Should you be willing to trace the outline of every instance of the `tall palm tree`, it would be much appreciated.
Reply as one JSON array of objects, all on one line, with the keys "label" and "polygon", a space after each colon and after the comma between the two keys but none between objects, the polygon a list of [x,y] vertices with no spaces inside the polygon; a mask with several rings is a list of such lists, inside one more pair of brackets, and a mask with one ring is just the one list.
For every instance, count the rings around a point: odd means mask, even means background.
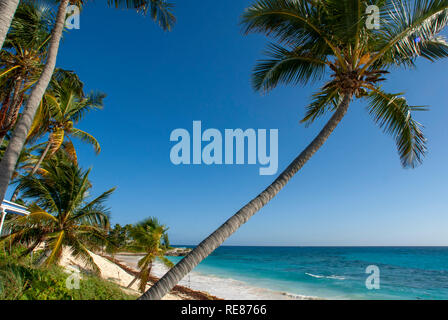
[{"label": "tall palm tree", "polygon": [[[52,33],[49,45],[46,63],[38,81],[32,89],[21,116],[14,130],[9,144],[5,154],[0,164],[0,200],[3,200],[16,162],[24,145],[34,117],[45,92],[47,88],[54,70],[60,42],[65,22],[67,8],[69,4],[74,4],[80,6],[84,5],[85,0],[59,0],[59,4],[54,27]],[[121,5],[131,9],[134,9],[145,14],[149,12],[152,18],[165,30],[169,30],[176,20],[171,12],[172,6],[165,0],[107,0],[108,4],[118,7]]]},{"label": "tall palm tree", "polygon": [[[160,299],[181,279],[273,198],[321,147],[343,118],[354,98],[367,101],[367,110],[383,130],[395,138],[403,167],[413,167],[421,161],[425,151],[425,140],[419,124],[411,117],[411,112],[423,109],[408,105],[406,99],[399,94],[385,93],[380,86],[388,69],[395,66],[413,66],[418,55],[433,60],[448,57],[448,46],[444,38],[437,35],[448,22],[448,0],[418,0],[412,5],[406,0],[261,0],[246,10],[242,18],[247,32],[260,32],[272,37],[278,43],[269,45],[269,59],[259,62],[254,71],[253,84],[256,90],[270,90],[281,84],[302,84],[321,79],[329,72],[329,78],[320,91],[314,94],[303,122],[309,124],[326,113],[334,113],[317,136],[265,190],[247,204],[202,242],[143,295],[140,299]],[[367,28],[366,21],[369,17],[365,12],[368,5],[377,5],[381,14],[381,30]]]},{"label": "tall palm tree", "polygon": [[143,293],[149,280],[150,274],[154,260],[158,259],[162,261],[167,267],[171,268],[174,264],[164,256],[167,249],[167,245],[166,241],[168,237],[166,233],[168,229],[165,225],[161,225],[159,221],[155,218],[149,218],[130,228],[130,237],[133,239],[131,244],[127,246],[127,249],[137,252],[144,252],[145,254],[138,262],[138,266],[140,271],[136,277],[129,283],[128,288],[132,286],[139,279],[139,290]]},{"label": "tall palm tree", "polygon": [[15,12],[19,4],[20,0],[4,0],[0,2],[0,49],[2,48],[9,28],[13,19],[14,15]]},{"label": "tall palm tree", "polygon": [[31,213],[27,216],[17,218],[9,222],[8,227],[12,234],[2,237],[0,243],[26,243],[29,247],[25,254],[29,253],[41,244],[45,246],[39,261],[48,265],[57,263],[61,256],[63,247],[67,246],[72,250],[74,255],[84,260],[94,270],[99,271],[87,249],[98,249],[98,244],[106,242],[107,230],[109,224],[108,211],[104,206],[104,202],[114,190],[114,188],[109,190],[92,200],[88,199],[90,190],[92,186],[88,179],[90,170],[84,171],[71,161],[64,152],[60,151],[52,158],[43,163],[42,168],[46,173],[41,177],[25,176],[20,180],[20,186],[24,193],[24,198],[36,201],[29,208]]},{"label": "tall palm tree", "polygon": [[33,122],[28,138],[32,139],[46,133],[50,133],[46,147],[32,173],[35,173],[40,164],[47,155],[51,156],[62,146],[66,137],[69,144],[74,151],[71,138],[77,138],[92,145],[97,154],[102,150],[96,138],[86,132],[74,127],[89,111],[102,109],[105,94],[98,92],[85,95],[82,89],[82,84],[79,79],[75,74],[60,69],[54,76],[51,84],[44,97],[43,101]]},{"label": "tall palm tree", "polygon": [[8,34],[4,48],[0,53],[0,100],[2,105],[0,111],[0,142],[6,134],[14,125],[18,116],[26,91],[36,82],[43,65],[49,40],[51,33],[51,26],[54,20],[52,12],[48,7],[38,6],[35,2],[27,1],[22,1],[12,22],[10,31]]},{"label": "tall palm tree", "polygon": [[[44,96],[34,120],[28,136],[28,141],[31,142],[44,135],[49,132],[48,140],[32,170],[29,174],[34,175],[39,169],[42,162],[47,156],[50,157],[63,146],[65,150],[76,163],[76,152],[71,139],[77,138],[92,145],[97,155],[101,150],[100,145],[94,136],[84,131],[74,127],[89,111],[103,108],[104,93],[92,93],[86,96],[83,91],[83,84],[79,79],[77,75],[72,72],[59,69],[53,76],[50,86]],[[17,186],[12,196],[11,201],[15,201],[21,189]]]}]

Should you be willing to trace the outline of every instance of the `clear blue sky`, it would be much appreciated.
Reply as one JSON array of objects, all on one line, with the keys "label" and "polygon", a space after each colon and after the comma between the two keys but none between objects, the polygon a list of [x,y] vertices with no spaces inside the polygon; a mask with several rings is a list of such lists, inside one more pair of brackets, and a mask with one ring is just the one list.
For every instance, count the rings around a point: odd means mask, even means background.
[{"label": "clear blue sky", "polygon": [[[106,92],[105,110],[88,115],[78,127],[95,135],[101,143],[103,151],[97,157],[89,146],[77,143],[82,167],[93,167],[91,176],[96,194],[116,185],[117,189],[108,203],[111,208],[113,223],[133,223],[149,216],[155,216],[170,227],[171,242],[175,244],[196,244],[270,183],[274,177],[258,175],[258,166],[174,166],[170,161],[170,134],[173,129],[186,128],[191,131],[192,120],[202,120],[203,127],[220,129],[231,128],[279,129],[279,173],[307,145],[324,124],[325,118],[308,128],[298,125],[310,96],[320,84],[313,86],[279,88],[264,96],[254,92],[250,85],[250,74],[256,60],[262,58],[267,39],[260,35],[243,36],[238,24],[241,13],[252,1],[177,1],[175,10],[178,21],[172,33],[164,33],[149,19],[130,12],[107,8],[104,1],[89,2],[82,13],[80,30],[69,31],[61,47],[58,66],[76,71],[89,90],[97,89]],[[360,101],[352,105],[347,116],[326,144],[278,196],[227,241],[226,245],[448,245],[448,125],[448,102],[447,62],[432,64],[423,61],[416,70],[394,71],[385,85],[390,92],[405,92],[410,104],[431,106],[431,111],[414,115],[425,127],[429,151],[423,165],[413,170],[402,170],[393,139],[383,133],[373,122]]]}]

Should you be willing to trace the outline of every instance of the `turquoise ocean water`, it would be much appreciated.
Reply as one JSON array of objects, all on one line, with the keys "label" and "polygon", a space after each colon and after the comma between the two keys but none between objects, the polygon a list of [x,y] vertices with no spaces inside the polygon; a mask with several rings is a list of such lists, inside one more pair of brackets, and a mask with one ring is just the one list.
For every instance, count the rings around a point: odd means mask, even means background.
[{"label": "turquoise ocean water", "polygon": [[[233,279],[245,282],[249,285],[292,294],[331,299],[448,299],[448,247],[239,247],[223,246],[218,249],[194,270],[199,273],[225,279]],[[368,276],[365,269],[372,264],[378,267],[380,272],[380,289],[369,290],[366,286],[366,280]],[[174,262],[180,261],[180,257],[169,257]]]}]

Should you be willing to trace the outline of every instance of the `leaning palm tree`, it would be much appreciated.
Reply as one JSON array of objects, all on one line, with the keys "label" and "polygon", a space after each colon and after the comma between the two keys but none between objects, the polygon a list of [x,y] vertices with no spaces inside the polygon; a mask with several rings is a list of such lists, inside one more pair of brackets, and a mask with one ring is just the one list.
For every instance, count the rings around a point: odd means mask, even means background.
[{"label": "leaning palm tree", "polygon": [[[24,145],[34,117],[50,81],[56,65],[56,60],[60,42],[65,22],[67,8],[69,4],[81,6],[87,1],[84,0],[59,0],[59,4],[56,16],[55,23],[49,43],[47,59],[39,79],[32,89],[25,106],[22,114],[14,130],[9,144],[5,154],[0,164],[0,200],[3,200],[16,162]],[[169,30],[174,23],[175,19],[171,11],[172,7],[166,0],[107,0],[108,4],[117,7],[122,6],[139,11],[145,14],[149,12],[152,18],[165,30]]]},{"label": "leaning palm tree", "polygon": [[167,235],[166,231],[169,229],[164,225],[161,225],[156,218],[149,218],[132,227],[129,234],[132,239],[132,243],[127,246],[127,249],[135,252],[144,253],[144,255],[138,262],[138,266],[140,270],[136,277],[129,283],[128,288],[129,288],[139,279],[139,290],[143,293],[149,280],[150,274],[154,262],[157,258],[164,263],[167,267],[171,268],[174,264],[164,256],[167,249]]},{"label": "leaning palm tree", "polygon": [[[280,84],[305,84],[313,80],[326,79],[326,83],[319,92],[315,93],[302,122],[308,125],[319,117],[332,112],[331,117],[317,136],[292,162],[271,185],[247,204],[202,242],[143,295],[140,299],[160,299],[181,279],[273,198],[321,147],[343,118],[354,98],[366,101],[367,110],[380,127],[395,138],[403,167],[412,167],[421,162],[425,152],[425,141],[420,124],[413,119],[411,112],[423,109],[409,105],[404,97],[399,94],[384,92],[381,86],[390,67],[413,66],[417,57],[421,56],[433,60],[448,57],[448,46],[444,38],[437,35],[448,22],[448,0],[418,0],[412,5],[406,0],[260,0],[244,12],[243,21],[247,32],[260,32],[272,37],[278,43],[269,45],[269,59],[261,61],[254,69],[253,84],[256,90],[268,91]],[[368,28],[370,17],[365,13],[368,5],[376,5],[381,14],[380,29]],[[324,78],[328,71],[330,77]]]},{"label": "leaning palm tree", "polygon": [[100,244],[106,242],[107,230],[109,224],[108,211],[104,206],[104,202],[115,189],[110,189],[92,200],[88,199],[90,190],[92,186],[88,179],[90,170],[84,171],[66,157],[65,152],[60,151],[54,157],[43,163],[42,168],[46,173],[39,177],[33,176],[24,176],[19,183],[25,199],[34,200],[33,204],[29,206],[30,214],[10,221],[7,227],[11,233],[1,239],[0,243],[14,244],[18,243],[27,244],[28,248],[25,254],[32,252],[35,248],[42,244],[44,249],[38,260],[40,264],[52,264],[57,263],[61,256],[64,246],[70,248],[75,256],[79,256],[96,272],[98,269],[89,253],[88,249],[98,249]]}]

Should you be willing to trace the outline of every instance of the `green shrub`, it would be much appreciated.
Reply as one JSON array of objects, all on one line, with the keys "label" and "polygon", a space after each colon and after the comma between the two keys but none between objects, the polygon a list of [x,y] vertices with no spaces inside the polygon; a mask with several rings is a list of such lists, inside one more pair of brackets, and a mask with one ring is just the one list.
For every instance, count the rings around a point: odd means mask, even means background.
[{"label": "green shrub", "polygon": [[66,281],[69,275],[61,267],[45,268],[35,268],[26,263],[14,261],[3,260],[0,264],[0,299],[5,300],[112,300],[135,299],[136,297],[124,293],[119,286],[113,283],[91,275],[83,275],[81,276],[79,289],[68,289],[66,285]]}]

